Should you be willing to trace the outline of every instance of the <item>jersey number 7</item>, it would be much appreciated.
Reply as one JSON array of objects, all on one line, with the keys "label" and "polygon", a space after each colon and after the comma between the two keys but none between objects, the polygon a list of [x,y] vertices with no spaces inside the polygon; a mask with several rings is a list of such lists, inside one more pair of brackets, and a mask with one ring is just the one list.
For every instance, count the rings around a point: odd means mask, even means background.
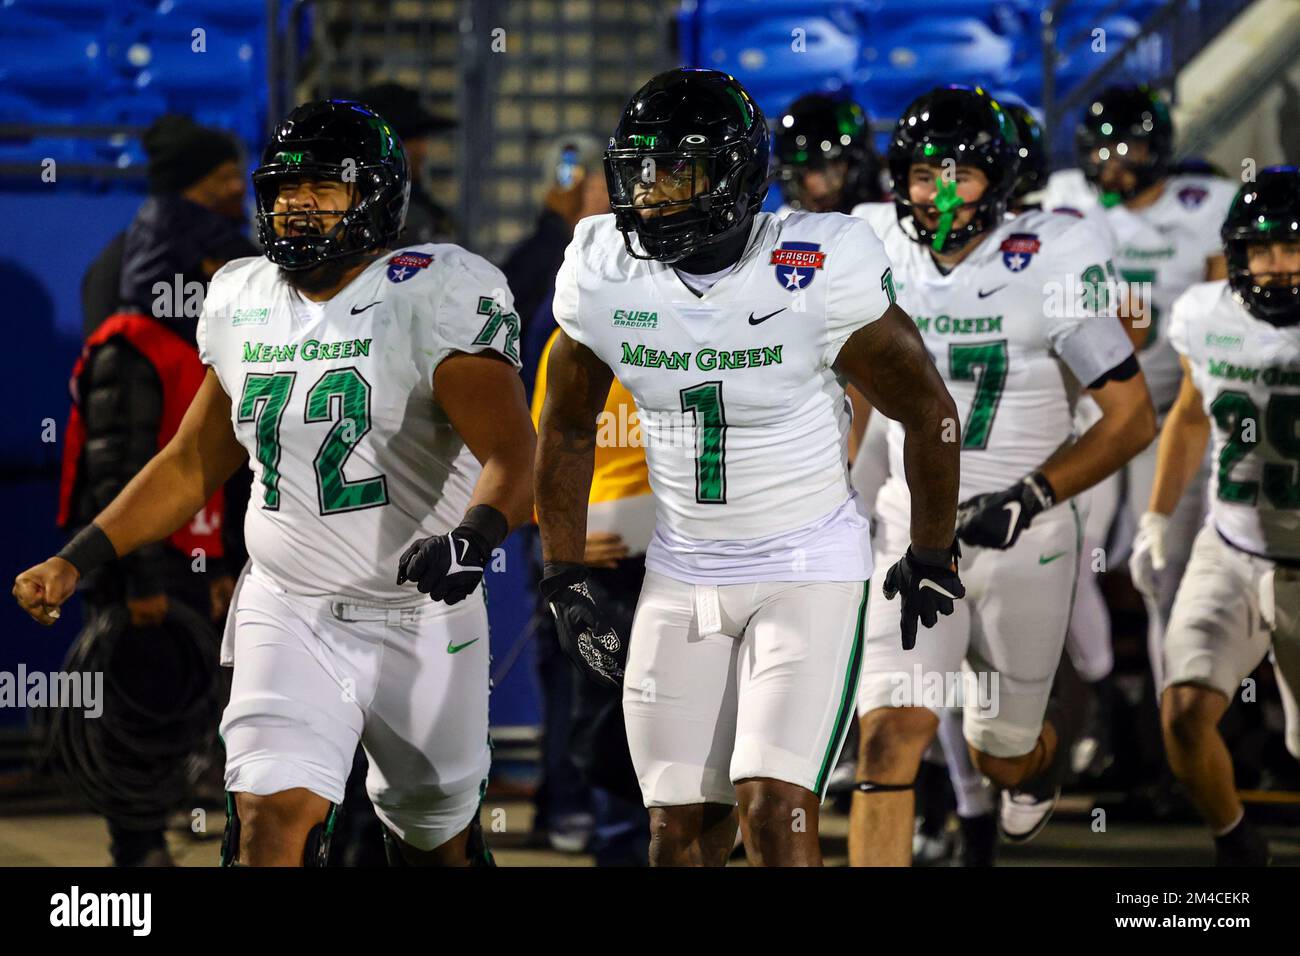
[{"label": "jersey number 7", "polygon": [[[343,468],[355,447],[371,429],[370,385],[356,368],[346,367],[326,371],[308,391],[303,423],[333,422],[314,459],[319,510],[322,516],[385,505],[389,502],[385,475],[353,481],[344,478]],[[238,422],[255,422],[256,456],[262,467],[263,508],[278,511],[280,503],[281,422],[296,380],[296,372],[248,373],[238,408]]]}]

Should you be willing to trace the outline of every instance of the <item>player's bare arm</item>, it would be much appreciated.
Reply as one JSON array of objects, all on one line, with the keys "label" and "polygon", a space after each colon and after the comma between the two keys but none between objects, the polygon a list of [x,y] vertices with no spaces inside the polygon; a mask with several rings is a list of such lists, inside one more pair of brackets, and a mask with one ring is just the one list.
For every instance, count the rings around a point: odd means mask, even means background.
[{"label": "player's bare arm", "polygon": [[1150,338],[1153,325],[1147,310],[1147,305],[1137,285],[1129,285],[1123,289],[1123,294],[1119,297],[1118,312],[1121,323],[1136,353],[1145,347]]},{"label": "player's bare arm", "polygon": [[536,499],[544,562],[540,593],[555,615],[558,639],[566,654],[589,679],[608,686],[621,687],[628,647],[595,604],[585,583],[588,572],[583,563],[586,544],[586,517],[593,471],[597,416],[604,407],[614,374],[593,352],[561,331],[550,351],[547,369],[547,390],[539,420],[536,468]]},{"label": "player's bare arm", "polygon": [[596,444],[597,418],[603,408],[613,379],[613,373],[593,352],[561,331],[551,350],[547,370],[547,390],[539,420],[535,478],[537,509],[545,562],[582,562],[585,548],[586,517]]},{"label": "player's bare arm", "polygon": [[1211,424],[1203,409],[1201,395],[1193,380],[1187,358],[1180,356],[1183,373],[1179,394],[1162,426],[1158,445],[1156,469],[1147,511],[1140,516],[1130,559],[1131,577],[1136,588],[1142,593],[1150,596],[1158,593],[1156,576],[1167,564],[1165,537],[1170,518],[1204,460],[1205,450],[1210,438]]},{"label": "player's bare arm", "polygon": [[1123,380],[1111,379],[1087,391],[1102,410],[1102,417],[1073,444],[1061,449],[1044,464],[1040,471],[1055,493],[1055,500],[1061,501],[1074,496],[1096,484],[1117,470],[1151,443],[1156,433],[1156,419],[1143,373],[1139,372]]},{"label": "player's bare arm", "polygon": [[72,595],[79,577],[99,563],[126,555],[144,545],[161,540],[188,522],[248,457],[232,431],[230,400],[210,368],[173,438],[65,550],[66,557],[54,556],[17,576],[12,592],[20,605],[38,622],[50,626],[57,618],[56,609]]},{"label": "player's bare arm", "polygon": [[478,505],[489,505],[504,515],[512,529],[530,520],[533,506],[532,472],[536,438],[519,374],[506,362],[487,353],[476,355],[460,353],[441,361],[434,375],[434,396],[469,449],[482,466],[482,472],[470,500],[470,510]]},{"label": "player's bare arm", "polygon": [[850,463],[856,459],[872,410],[870,404],[856,387],[851,384],[845,390],[852,409],[852,418],[848,450]]},{"label": "player's bare arm", "polygon": [[397,584],[412,582],[433,600],[455,605],[477,590],[493,553],[513,528],[529,520],[532,510],[532,470],[535,435],[521,381],[514,367],[491,353],[454,353],[439,364],[433,375],[433,396],[482,468],[461,524],[449,532],[414,541],[399,559]]},{"label": "player's bare arm", "polygon": [[966,595],[957,573],[957,547],[954,539],[959,479],[960,432],[957,409],[909,315],[892,303],[880,319],[854,332],[841,350],[834,367],[859,389],[872,407],[904,426],[904,471],[911,498],[911,545],[901,559],[885,573],[882,591],[887,600],[900,593],[901,637],[905,650],[915,645],[918,623],[933,628],[939,616],[953,613],[953,601]]},{"label": "player's bare arm", "polygon": [[898,305],[891,305],[878,321],[863,327],[851,336],[839,354],[835,366],[862,394],[871,407],[903,425],[905,434],[904,455],[905,475],[912,498],[911,537],[914,547],[944,552],[952,545],[959,484],[960,435],[957,409],[911,318]]},{"label": "player's bare arm", "polygon": [[1162,426],[1157,451],[1157,467],[1148,510],[1167,515],[1172,513],[1203,460],[1210,436],[1211,423],[1204,410],[1202,397],[1192,378],[1187,358],[1183,356],[1179,358],[1184,372],[1179,393]]}]

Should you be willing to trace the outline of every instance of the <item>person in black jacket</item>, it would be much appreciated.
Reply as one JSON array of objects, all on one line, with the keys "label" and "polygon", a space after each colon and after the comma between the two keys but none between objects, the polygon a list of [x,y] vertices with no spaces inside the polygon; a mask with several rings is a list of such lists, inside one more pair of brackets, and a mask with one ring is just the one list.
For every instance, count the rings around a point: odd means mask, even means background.
[{"label": "person in black jacket", "polygon": [[421,103],[417,91],[397,83],[385,82],[365,88],[357,94],[356,99],[372,108],[394,128],[406,149],[411,175],[411,190],[406,220],[399,239],[402,244],[443,243],[461,243],[459,227],[451,213],[430,194],[429,168],[437,135],[457,127],[456,120],[432,114]]},{"label": "person in black jacket", "polygon": [[[71,477],[65,525],[72,532],[91,520],[158,451],[165,397],[163,383],[175,370],[159,366],[158,355],[177,355],[188,361],[194,342],[202,289],[218,268],[231,259],[259,254],[243,233],[244,174],[236,141],[222,132],[202,128],[182,117],[163,117],[146,132],[144,142],[149,158],[150,194],[126,231],[114,239],[92,265],[83,282],[84,324],[89,337],[107,322],[115,323],[113,333],[90,340],[74,384],[84,437]],[[125,603],[134,627],[155,627],[166,618],[169,602],[181,601],[218,623],[224,617],[243,556],[242,517],[249,472],[232,481],[225,514],[215,519],[204,514],[195,522],[210,541],[219,526],[224,556],[208,556],[197,573],[195,556],[166,541],[147,546],[111,564],[84,583],[88,619]],[[163,835],[165,818],[162,814],[145,829],[108,819],[114,865],[170,865]],[[152,335],[166,347],[151,353],[127,332],[140,326],[121,321],[126,312],[153,319],[175,337]]]},{"label": "person in black jacket", "polygon": [[[578,220],[611,211],[603,166],[603,146],[596,137],[582,133],[563,136],[552,143],[543,159],[544,204],[533,232],[512,251],[503,267],[522,325],[521,342],[522,376],[531,401],[543,349],[556,326],[550,307],[556,276]],[[596,820],[592,812],[593,792],[575,760],[573,745],[577,677],[560,647],[551,614],[542,612],[537,618],[537,665],[542,694],[542,773],[535,796],[534,838],[562,852],[581,852],[589,843]],[[520,533],[530,536],[530,573],[535,582],[542,575],[540,544],[535,527]]]},{"label": "person in black jacket", "polygon": [[548,301],[553,291],[555,279],[578,220],[610,211],[608,192],[604,176],[602,143],[593,136],[579,133],[564,136],[554,141],[546,152],[543,168],[545,191],[542,209],[533,232],[512,250],[502,269],[515,296],[516,311],[522,323],[522,374],[530,395],[541,353],[555,327],[548,308],[546,320],[539,328],[534,320],[540,307]]}]

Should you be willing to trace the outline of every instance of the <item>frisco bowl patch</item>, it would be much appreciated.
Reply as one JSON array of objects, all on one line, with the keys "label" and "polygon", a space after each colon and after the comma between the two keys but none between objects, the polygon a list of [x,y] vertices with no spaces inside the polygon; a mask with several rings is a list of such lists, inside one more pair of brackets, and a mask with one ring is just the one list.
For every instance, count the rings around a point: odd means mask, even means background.
[{"label": "frisco bowl patch", "polygon": [[433,255],[406,251],[393,256],[389,261],[386,275],[391,282],[402,282],[415,275],[418,270],[426,268],[434,259]]},{"label": "frisco bowl patch", "polygon": [[790,241],[783,243],[772,251],[770,262],[775,267],[775,276],[784,289],[802,289],[807,287],[815,277],[816,271],[823,268],[826,254],[821,251],[819,243]]},{"label": "frisco bowl patch", "polygon": [[1010,271],[1016,272],[1023,271],[1030,263],[1034,254],[1040,250],[1041,244],[1035,234],[1013,234],[1001,243],[1002,258],[1005,265]]}]

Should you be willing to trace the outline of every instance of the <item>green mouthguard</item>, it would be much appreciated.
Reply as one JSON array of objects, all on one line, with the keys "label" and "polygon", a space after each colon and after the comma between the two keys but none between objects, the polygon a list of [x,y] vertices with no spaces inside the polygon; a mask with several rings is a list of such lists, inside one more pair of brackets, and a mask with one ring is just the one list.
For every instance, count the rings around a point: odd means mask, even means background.
[{"label": "green mouthguard", "polygon": [[955,181],[941,179],[934,202],[935,207],[940,212],[938,229],[932,242],[932,247],[935,252],[941,251],[951,231],[954,219],[955,210],[964,204],[964,200],[957,195],[957,187]]}]

